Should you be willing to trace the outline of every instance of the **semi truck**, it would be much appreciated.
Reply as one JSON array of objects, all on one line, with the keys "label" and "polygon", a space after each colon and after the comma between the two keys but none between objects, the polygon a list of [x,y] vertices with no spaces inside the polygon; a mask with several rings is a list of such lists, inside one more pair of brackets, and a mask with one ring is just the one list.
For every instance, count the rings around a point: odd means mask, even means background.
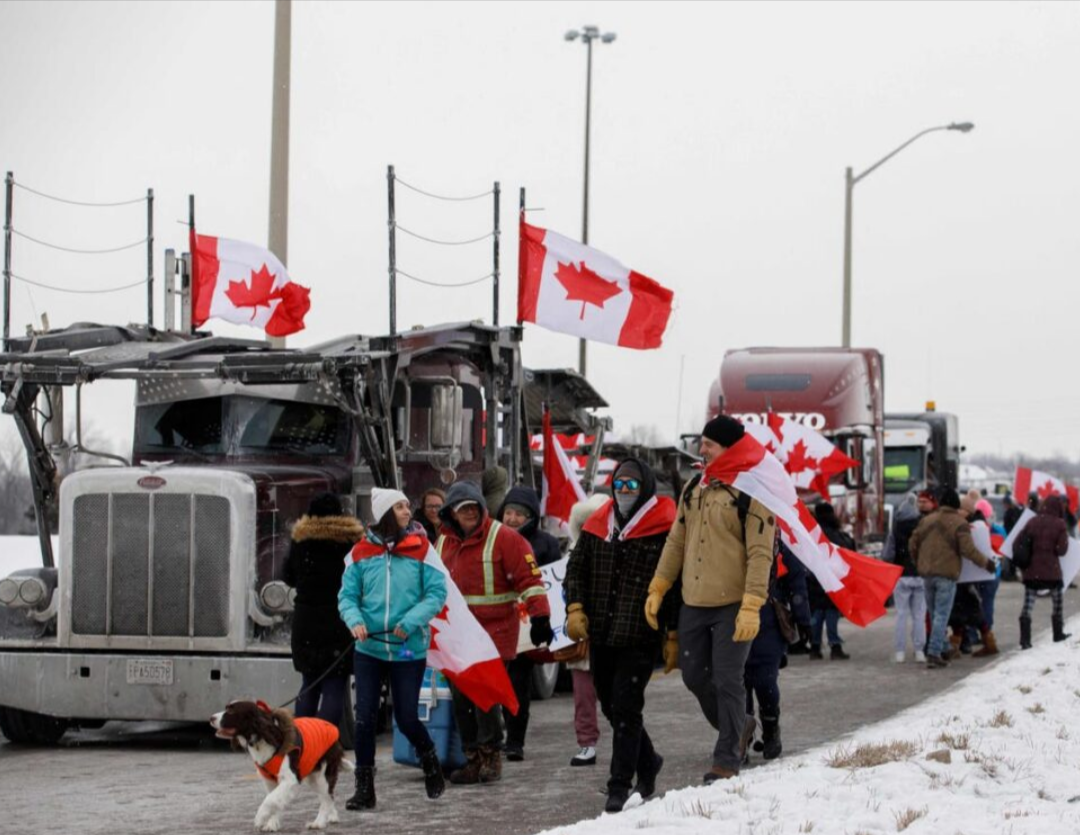
[{"label": "semi truck", "polygon": [[959,423],[956,414],[936,411],[934,402],[928,402],[926,412],[892,413],[886,415],[884,476],[886,499],[891,507],[897,507],[909,491],[933,487],[958,488],[960,476],[960,456],[964,449],[959,442]]},{"label": "semi truck", "polygon": [[706,419],[725,413],[747,423],[764,423],[772,411],[822,433],[847,455],[859,462],[859,466],[848,470],[831,485],[829,497],[806,492],[801,497],[810,504],[825,499],[834,503],[840,518],[864,551],[872,552],[883,544],[886,527],[883,475],[884,457],[884,367],[882,355],[874,349],[756,347],[728,350],[722,361],[719,374],[710,387]]}]

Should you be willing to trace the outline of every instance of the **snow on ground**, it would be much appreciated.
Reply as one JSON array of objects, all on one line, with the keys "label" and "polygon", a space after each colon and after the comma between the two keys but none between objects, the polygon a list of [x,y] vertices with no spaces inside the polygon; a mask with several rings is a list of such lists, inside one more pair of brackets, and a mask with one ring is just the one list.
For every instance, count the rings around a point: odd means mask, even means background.
[{"label": "snow on ground", "polygon": [[[1048,634],[1030,651],[1016,652],[931,700],[841,740],[749,771],[731,781],[671,791],[638,807],[547,832],[582,835],[722,833],[726,835],[869,835],[903,832],[913,835],[1076,835],[1080,828],[1080,639],[1053,645]],[[1050,600],[1038,600],[1035,619],[1050,619]],[[1072,619],[1065,629],[1080,637],[1080,617]],[[888,699],[887,692],[876,692],[866,697]],[[786,716],[781,722],[798,722],[797,717]]]},{"label": "snow on ground", "polygon": [[[41,559],[39,542],[37,536],[0,536],[0,580],[14,571],[25,568],[41,566]],[[58,555],[58,536],[52,536],[54,556]]]}]

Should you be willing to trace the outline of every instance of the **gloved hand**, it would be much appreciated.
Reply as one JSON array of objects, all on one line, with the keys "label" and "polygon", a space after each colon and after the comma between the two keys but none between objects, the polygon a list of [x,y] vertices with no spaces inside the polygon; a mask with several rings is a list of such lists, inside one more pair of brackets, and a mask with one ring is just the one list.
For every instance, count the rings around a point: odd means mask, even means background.
[{"label": "gloved hand", "polygon": [[665,594],[672,588],[672,583],[658,576],[653,576],[648,589],[648,595],[645,605],[645,618],[650,627],[655,630],[659,629],[657,616]]},{"label": "gloved hand", "polygon": [[671,631],[668,635],[663,649],[664,667],[664,672],[666,675],[678,667],[679,644],[677,632]]},{"label": "gloved hand", "polygon": [[550,645],[554,638],[554,633],[551,627],[549,616],[538,616],[531,618],[530,639],[534,646]]},{"label": "gloved hand", "polygon": [[766,602],[765,598],[744,594],[741,607],[736,617],[733,641],[738,642],[752,641],[757,635],[760,629],[760,610]]},{"label": "gloved hand", "polygon": [[583,610],[583,605],[580,603],[571,603],[567,609],[567,634],[573,641],[581,641],[588,638],[588,619]]}]

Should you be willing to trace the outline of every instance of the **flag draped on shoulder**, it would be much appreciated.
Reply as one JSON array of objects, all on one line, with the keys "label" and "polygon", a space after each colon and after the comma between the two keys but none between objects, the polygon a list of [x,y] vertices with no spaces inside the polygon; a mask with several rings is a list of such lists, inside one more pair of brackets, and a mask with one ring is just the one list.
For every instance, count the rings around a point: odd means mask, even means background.
[{"label": "flag draped on shoulder", "polygon": [[828,486],[832,476],[859,465],[857,461],[844,454],[822,434],[790,418],[774,413],[768,413],[766,424],[752,423],[745,424],[746,431],[754,436],[766,449],[774,454],[794,481],[797,488],[813,490],[827,500],[829,496]]},{"label": "flag draped on shoulder", "polygon": [[543,416],[543,453],[541,515],[551,517],[559,521],[561,526],[568,525],[572,509],[575,504],[586,499],[585,493],[562,445],[553,435],[549,411],[545,405]]},{"label": "flag draped on shoulder", "polygon": [[239,241],[198,234],[191,230],[190,245],[192,256],[192,322],[195,327],[201,326],[210,318],[218,318],[233,323],[263,329],[268,336],[280,337],[295,333],[304,328],[304,318],[310,307],[310,290],[292,281],[285,268],[273,253],[262,247]]},{"label": "flag draped on shoulder", "polygon": [[1013,495],[1022,506],[1031,492],[1036,492],[1040,500],[1052,495],[1059,495],[1067,498],[1068,505],[1073,514],[1080,512],[1080,490],[1075,486],[1067,485],[1060,479],[1046,472],[1018,466],[1015,474]]},{"label": "flag draped on shoulder", "polygon": [[436,551],[429,546],[424,560],[444,574],[447,590],[447,598],[443,609],[431,622],[431,638],[427,656],[428,665],[443,672],[451,682],[481,710],[486,712],[499,703],[516,716],[519,704],[504,664],[492,639],[474,616]]},{"label": "flag draped on shoulder", "polygon": [[651,279],[628,268],[604,253],[551,231],[521,221],[520,228],[518,322],[531,322],[549,329],[596,341],[637,349],[659,348],[671,314],[673,292]]},{"label": "flag draped on shoulder", "polygon": [[814,576],[845,617],[857,625],[864,627],[885,613],[885,604],[903,570],[900,566],[885,563],[831,543],[824,534],[811,512],[797,497],[795,484],[778,459],[749,433],[711,461],[704,471],[701,483],[722,482],[750,495],[775,515],[784,542]]}]

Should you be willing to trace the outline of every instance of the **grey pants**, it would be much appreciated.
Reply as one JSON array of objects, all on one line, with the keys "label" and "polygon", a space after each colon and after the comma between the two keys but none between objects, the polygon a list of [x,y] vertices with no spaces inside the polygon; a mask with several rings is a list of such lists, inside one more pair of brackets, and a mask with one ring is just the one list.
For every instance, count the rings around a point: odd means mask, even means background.
[{"label": "grey pants", "polygon": [[744,684],[744,668],[752,642],[733,642],[734,626],[740,603],[722,607],[695,607],[683,605],[680,612],[678,629],[680,652],[679,665],[685,685],[698,699],[705,717],[718,733],[713,755],[713,765],[737,772],[741,764],[740,743],[746,724],[746,698]]},{"label": "grey pants", "polygon": [[481,710],[464,694],[452,684],[450,684],[455,721],[461,738],[463,747],[466,752],[474,750],[480,747],[500,745],[503,741],[502,708],[496,704],[487,712]]}]

